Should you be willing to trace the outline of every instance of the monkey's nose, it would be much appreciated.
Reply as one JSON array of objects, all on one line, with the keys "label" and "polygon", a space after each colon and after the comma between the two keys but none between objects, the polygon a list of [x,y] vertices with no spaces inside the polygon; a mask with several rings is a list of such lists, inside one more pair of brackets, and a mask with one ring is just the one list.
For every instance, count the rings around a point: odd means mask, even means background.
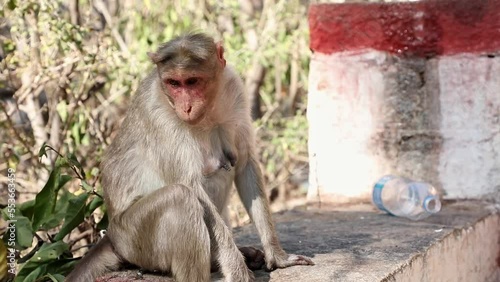
[{"label": "monkey's nose", "polygon": [[190,114],[192,110],[192,106],[188,106],[190,107],[185,111],[187,114]]}]

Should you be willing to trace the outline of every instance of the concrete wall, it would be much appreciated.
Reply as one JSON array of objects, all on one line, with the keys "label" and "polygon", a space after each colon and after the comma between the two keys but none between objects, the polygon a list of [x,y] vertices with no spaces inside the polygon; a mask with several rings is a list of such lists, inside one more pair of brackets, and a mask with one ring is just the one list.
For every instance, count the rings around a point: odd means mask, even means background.
[{"label": "concrete wall", "polygon": [[500,269],[498,265],[500,250],[500,246],[498,238],[500,230],[500,218],[498,214],[494,214],[482,219],[465,229],[456,229],[454,233],[447,236],[431,247],[424,253],[413,258],[407,265],[402,267],[392,275],[392,277],[386,281],[410,282],[417,281],[429,281],[464,282],[480,281],[491,282],[500,281]]},{"label": "concrete wall", "polygon": [[315,52],[311,61],[308,105],[310,170],[310,187],[308,196],[309,202],[343,202],[369,199],[372,183],[385,174],[391,173],[427,181],[436,186],[448,198],[500,198],[500,1],[442,1],[390,4],[347,4],[313,5],[310,10],[311,49]]}]

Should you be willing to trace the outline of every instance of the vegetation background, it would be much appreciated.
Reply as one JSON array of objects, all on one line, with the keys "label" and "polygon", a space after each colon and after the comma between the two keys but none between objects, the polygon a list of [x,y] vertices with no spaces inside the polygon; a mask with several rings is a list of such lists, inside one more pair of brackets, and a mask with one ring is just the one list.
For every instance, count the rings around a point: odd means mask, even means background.
[{"label": "vegetation background", "polygon": [[[175,36],[188,31],[203,31],[223,41],[228,61],[240,72],[252,103],[252,112],[259,141],[258,146],[268,192],[274,212],[302,204],[306,192],[308,170],[306,104],[307,78],[310,52],[308,46],[307,1],[291,0],[181,0],[174,1],[140,0],[4,0],[0,10],[0,189],[0,204],[3,219],[0,223],[0,230],[5,246],[16,250],[17,281],[61,281],[80,255],[99,238],[99,232],[107,226],[99,181],[99,165],[103,153],[112,140],[130,100],[139,82],[152,67],[145,54]],[[234,227],[246,223],[248,219],[239,201],[234,197],[230,208]],[[15,186],[16,205],[9,205],[9,190]],[[6,260],[7,250],[0,243],[0,261]],[[7,229],[6,220],[17,220],[15,229]],[[6,269],[0,267],[0,281],[7,278]],[[15,177],[8,176],[15,169]]]}]

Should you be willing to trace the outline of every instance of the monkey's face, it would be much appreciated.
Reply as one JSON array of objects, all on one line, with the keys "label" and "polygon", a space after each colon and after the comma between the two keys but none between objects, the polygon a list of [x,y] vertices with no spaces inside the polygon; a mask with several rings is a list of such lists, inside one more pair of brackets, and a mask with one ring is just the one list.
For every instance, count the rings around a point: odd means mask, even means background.
[{"label": "monkey's face", "polygon": [[162,83],[173,105],[177,115],[182,120],[193,125],[198,123],[205,115],[213,100],[214,92],[213,82],[211,78],[201,74],[191,73],[185,73],[179,72],[177,75],[169,74],[162,77]]},{"label": "monkey's face", "polygon": [[197,124],[204,118],[214,102],[214,99],[217,94],[220,76],[226,65],[223,53],[224,49],[220,43],[214,43],[213,39],[203,35],[195,34],[191,36],[181,37],[168,42],[159,48],[157,52],[148,54],[153,63],[157,65],[162,87],[175,109],[177,116],[182,120],[190,124]]}]

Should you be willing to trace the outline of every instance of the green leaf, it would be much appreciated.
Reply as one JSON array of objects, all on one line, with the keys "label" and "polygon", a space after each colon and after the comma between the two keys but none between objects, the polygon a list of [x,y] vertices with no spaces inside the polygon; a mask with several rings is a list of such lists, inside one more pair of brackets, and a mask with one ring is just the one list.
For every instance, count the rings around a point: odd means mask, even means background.
[{"label": "green leaf", "polygon": [[65,213],[61,212],[58,212],[53,214],[40,226],[39,230],[49,230],[57,227],[60,226],[60,225],[63,220],[65,216]]},{"label": "green leaf", "polygon": [[23,266],[17,275],[15,281],[24,282],[34,282],[38,278],[42,277],[48,273],[48,269],[51,264],[58,260],[59,257],[65,252],[69,250],[68,245],[62,241],[60,241],[53,243],[44,243],[40,249],[35,253],[33,257],[28,260]]},{"label": "green leaf", "polygon": [[73,177],[69,175],[68,175],[65,174],[60,176],[59,188],[61,188],[67,183],[71,180],[73,179]]},{"label": "green leaf", "polygon": [[19,204],[18,207],[19,210],[21,215],[26,217],[28,218],[32,218],[34,212],[35,200],[30,200]]},{"label": "green leaf", "polygon": [[93,167],[91,170],[90,174],[95,177],[98,175],[99,175],[99,168],[97,167]]},{"label": "green leaf", "polygon": [[53,275],[49,273],[45,276],[48,278],[52,281],[55,282],[63,282],[65,277],[64,276],[60,274],[55,274]]},{"label": "green leaf", "polygon": [[76,198],[71,200],[67,210],[65,220],[64,218],[64,223],[59,232],[54,239],[55,241],[61,240],[75,228],[81,223],[83,222],[85,214],[86,206],[86,202],[89,196],[87,193],[83,193]]},{"label": "green leaf", "polygon": [[47,266],[47,273],[55,274],[56,276],[63,275],[67,275],[74,267],[78,262],[79,260],[72,258],[65,258],[61,259],[58,259],[58,260],[51,263]]},{"label": "green leaf", "polygon": [[88,146],[90,143],[90,134],[87,133],[83,135],[82,141],[82,145],[84,146]]},{"label": "green leaf", "polygon": [[57,212],[66,213],[67,208],[71,199],[76,198],[76,196],[72,193],[65,189],[64,189],[60,191],[58,199],[56,203],[56,210]]},{"label": "green leaf", "polygon": [[32,228],[31,226],[31,222],[28,218],[24,217],[15,217],[14,219],[18,221],[16,223],[15,221],[16,227],[16,241],[17,245],[23,249],[25,249],[31,247],[33,240],[34,233]]},{"label": "green leaf", "polygon": [[75,143],[78,147],[81,143],[80,136],[80,130],[79,125],[80,124],[76,123],[71,127],[71,135],[75,141]]},{"label": "green leaf", "polygon": [[171,9],[170,12],[170,20],[175,23],[178,21],[178,16],[175,10],[173,9]]},{"label": "green leaf", "polygon": [[62,167],[67,167],[69,166],[69,162],[68,158],[64,157],[58,157],[56,160],[55,164],[55,168],[53,169],[64,168]]},{"label": "green leaf", "polygon": [[72,153],[71,153],[68,158],[68,160],[69,164],[74,166],[78,169],[81,176],[85,179],[85,172],[82,165],[81,164],[78,160],[76,156]]},{"label": "green leaf", "polygon": [[50,262],[57,259],[57,258],[65,252],[69,250],[69,248],[68,244],[62,241],[58,241],[54,243],[44,243],[42,246],[28,262],[35,262],[39,263]]},{"label": "green leaf", "polygon": [[[43,189],[38,193],[35,199],[35,203],[34,210],[36,211],[33,215],[33,221],[32,225],[34,230],[38,230],[39,227],[50,219],[50,217],[54,212],[56,204],[57,196],[59,189],[67,183],[72,178],[67,175],[60,175],[60,166],[58,166],[58,162],[56,160],[56,166],[51,173],[47,182]],[[59,164],[64,164],[64,162],[60,162]]]},{"label": "green leaf", "polygon": [[[8,244],[10,238],[14,238],[14,244],[15,242],[14,248],[19,250],[23,250],[31,247],[33,240],[34,233],[29,219],[23,216],[15,216],[9,226],[14,226],[13,229],[7,229],[5,234],[7,234],[2,237],[4,242],[7,246],[11,246]],[[13,230],[14,232],[12,235],[11,231]]]},{"label": "green leaf", "polygon": [[98,196],[95,196],[91,202],[87,207],[86,216],[90,216],[96,209],[103,205],[104,202],[102,198]]},{"label": "green leaf", "polygon": [[14,280],[14,282],[34,282],[45,273],[46,273],[46,265],[32,264],[25,264],[22,268],[18,273]]},{"label": "green leaf", "polygon": [[10,10],[14,10],[17,6],[17,4],[15,0],[9,0],[7,4],[7,6]]},{"label": "green leaf", "polygon": [[62,101],[58,103],[56,107],[57,112],[61,118],[62,122],[65,123],[67,119],[68,116],[67,105],[65,101]]},{"label": "green leaf", "polygon": [[67,210],[70,203],[70,200],[76,198],[76,196],[68,191],[64,189],[59,192],[58,197],[56,204],[55,213],[51,215],[47,221],[43,224],[41,228],[45,230],[49,230],[58,226],[62,223],[66,215]]},{"label": "green leaf", "polygon": [[40,158],[44,156],[47,157],[47,153],[46,152],[48,148],[50,149],[48,145],[45,143],[44,142],[40,149],[38,155],[39,159]]},{"label": "green leaf", "polygon": [[95,189],[85,181],[81,181],[81,185],[83,189],[87,192],[91,192]]},{"label": "green leaf", "polygon": [[[25,264],[19,273],[15,280],[16,281],[24,282],[25,281],[48,281],[47,278],[53,281],[64,281],[64,276],[62,275],[67,275],[74,267],[78,261],[72,258],[58,258],[51,261],[47,262],[38,263],[35,261]],[[19,280],[18,277],[22,277]]]}]

